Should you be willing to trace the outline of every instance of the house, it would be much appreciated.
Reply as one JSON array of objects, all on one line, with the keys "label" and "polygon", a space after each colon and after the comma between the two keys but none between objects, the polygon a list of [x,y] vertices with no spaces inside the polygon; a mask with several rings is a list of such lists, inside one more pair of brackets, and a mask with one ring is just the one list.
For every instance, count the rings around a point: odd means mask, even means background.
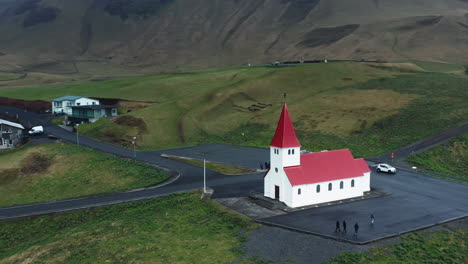
[{"label": "house", "polygon": [[20,124],[1,119],[0,120],[0,150],[3,149],[7,149],[15,147],[21,145],[23,142],[23,133],[24,127]]},{"label": "house", "polygon": [[355,159],[349,149],[307,153],[301,153],[301,146],[296,136],[286,104],[284,104],[274,137],[270,144],[270,169],[264,177],[264,196],[284,202],[289,207],[299,207],[363,196],[365,192],[370,191],[370,170],[366,163],[363,159]]},{"label": "house", "polygon": [[107,117],[113,117],[118,115],[117,108],[119,106],[105,105],[84,105],[80,106],[72,106],[71,114],[67,115],[67,121],[73,123],[93,123],[102,118]]},{"label": "house", "polygon": [[53,100],[52,105],[52,113],[63,113],[69,115],[73,112],[72,111],[71,107],[74,106],[94,105],[98,105],[100,104],[98,100],[85,97],[77,96],[65,96]]}]

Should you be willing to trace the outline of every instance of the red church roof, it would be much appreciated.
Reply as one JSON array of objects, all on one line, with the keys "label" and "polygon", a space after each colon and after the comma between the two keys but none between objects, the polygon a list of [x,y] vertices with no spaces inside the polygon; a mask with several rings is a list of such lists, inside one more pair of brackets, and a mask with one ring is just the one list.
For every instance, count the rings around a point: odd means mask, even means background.
[{"label": "red church roof", "polygon": [[292,186],[317,183],[357,177],[362,176],[370,170],[366,163],[363,159],[354,159],[349,149],[345,149],[341,150],[337,150],[331,151],[301,154],[300,166],[285,167],[284,169]]},{"label": "red church roof", "polygon": [[288,109],[286,104],[284,104],[282,111],[273,140],[271,141],[270,146],[281,148],[286,148],[299,147],[301,146],[296,136],[289,114]]}]

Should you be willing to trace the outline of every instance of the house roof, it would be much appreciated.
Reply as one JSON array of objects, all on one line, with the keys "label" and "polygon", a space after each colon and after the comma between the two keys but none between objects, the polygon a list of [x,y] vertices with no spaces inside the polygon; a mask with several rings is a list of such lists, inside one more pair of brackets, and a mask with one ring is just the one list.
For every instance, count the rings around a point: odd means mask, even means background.
[{"label": "house roof", "polygon": [[299,147],[301,146],[296,136],[295,131],[290,118],[287,106],[288,105],[284,104],[275,134],[270,144],[272,146],[280,148],[284,148]]},{"label": "house roof", "polygon": [[20,124],[12,122],[6,120],[0,119],[0,124],[9,125],[7,126],[15,127],[20,129],[24,129],[24,127]]},{"label": "house roof", "polygon": [[65,96],[52,100],[55,101],[74,101],[78,99],[83,98],[82,96]]},{"label": "house roof", "polygon": [[72,109],[76,108],[77,109],[90,109],[94,110],[99,109],[118,108],[120,106],[112,105],[84,105],[82,106],[71,106]]},{"label": "house roof", "polygon": [[349,149],[342,149],[344,150],[339,150],[320,152],[301,154],[300,159],[301,165],[297,166],[285,167],[284,169],[291,184],[293,186],[318,183],[350,178],[359,177],[370,171],[364,159],[354,159]]}]

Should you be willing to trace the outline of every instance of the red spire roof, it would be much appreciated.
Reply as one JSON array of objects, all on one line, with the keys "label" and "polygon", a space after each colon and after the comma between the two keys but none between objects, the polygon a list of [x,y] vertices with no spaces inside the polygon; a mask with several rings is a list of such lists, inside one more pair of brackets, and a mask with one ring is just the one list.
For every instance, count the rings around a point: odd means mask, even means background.
[{"label": "red spire roof", "polygon": [[282,111],[273,140],[271,141],[270,146],[272,146],[280,148],[284,148],[301,147],[301,146],[296,136],[289,114],[288,109],[286,104],[284,104]]}]

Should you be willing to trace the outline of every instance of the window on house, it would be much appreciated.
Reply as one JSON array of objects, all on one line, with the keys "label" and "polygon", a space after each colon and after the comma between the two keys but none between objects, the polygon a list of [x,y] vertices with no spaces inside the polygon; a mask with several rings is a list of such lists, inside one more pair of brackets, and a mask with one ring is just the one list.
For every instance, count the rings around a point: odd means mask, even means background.
[{"label": "window on house", "polygon": [[329,183],[328,186],[328,190],[331,191],[332,191],[332,183]]},{"label": "window on house", "polygon": [[275,168],[275,172],[278,173],[278,168]]},{"label": "window on house", "polygon": [[294,149],[292,149],[292,153],[294,156]]},{"label": "window on house", "polygon": [[298,195],[301,195],[301,189],[299,187],[298,191]]},{"label": "window on house", "polygon": [[351,183],[351,187],[355,187],[355,180],[352,180]]},{"label": "window on house", "polygon": [[316,192],[319,193],[320,193],[320,185],[317,185],[316,188]]},{"label": "window on house", "polygon": [[75,104],[78,106],[81,104],[79,103]]},{"label": "window on house", "polygon": [[343,189],[344,187],[344,183],[342,180],[340,183],[340,189]]},{"label": "window on house", "polygon": [[289,148],[288,153],[289,156],[291,154],[291,150]]},{"label": "window on house", "polygon": [[97,102],[92,102],[92,105],[95,105],[96,103]]}]

